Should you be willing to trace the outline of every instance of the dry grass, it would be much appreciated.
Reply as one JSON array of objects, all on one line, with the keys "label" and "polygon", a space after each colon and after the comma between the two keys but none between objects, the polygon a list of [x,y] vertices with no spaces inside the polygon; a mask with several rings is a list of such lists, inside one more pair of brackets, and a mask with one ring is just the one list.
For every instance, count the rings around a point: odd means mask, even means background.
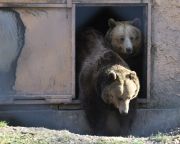
[{"label": "dry grass", "polygon": [[0,121],[0,128],[5,127],[9,124],[8,123],[4,121]]},{"label": "dry grass", "polygon": [[1,122],[2,124],[1,128],[0,129],[0,144],[152,144],[156,143],[163,144],[179,144],[180,142],[180,134],[179,132],[174,135],[172,135],[174,133],[170,133],[171,135],[167,134],[157,133],[159,134],[150,137],[142,138],[144,137],[139,138],[135,137],[100,137],[96,136],[80,135],[68,132],[69,131],[63,130],[59,131],[51,130],[43,128],[36,128],[16,127],[9,127],[5,122]]}]

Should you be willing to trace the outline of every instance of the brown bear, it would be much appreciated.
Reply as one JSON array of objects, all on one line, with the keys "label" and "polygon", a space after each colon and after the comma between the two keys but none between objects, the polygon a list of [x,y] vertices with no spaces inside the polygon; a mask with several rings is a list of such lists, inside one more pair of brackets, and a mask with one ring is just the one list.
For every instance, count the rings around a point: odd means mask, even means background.
[{"label": "brown bear", "polygon": [[[84,32],[82,36],[84,37],[82,48],[84,48],[84,58],[80,72],[79,79],[79,94],[89,122],[91,127],[94,134],[105,135],[127,135],[132,119],[134,113],[132,113],[134,109],[130,108],[134,105],[130,101],[135,98],[136,98],[140,87],[138,78],[135,72],[130,70],[128,66],[124,60],[116,53],[109,48],[106,47],[104,39],[100,34],[93,30],[89,30]],[[128,115],[121,115],[126,114]]]},{"label": "brown bear", "polygon": [[136,18],[130,21],[117,21],[111,18],[108,20],[108,24],[109,28],[106,33],[105,36],[105,41],[108,46],[108,48],[110,48],[115,52],[119,54],[126,62],[130,68],[132,70],[136,72],[138,76],[140,81],[141,89],[139,93],[139,97],[144,98],[146,97],[146,85],[143,83],[146,83],[146,76],[144,72],[144,68],[146,64],[147,63],[145,59],[146,55],[146,49],[145,44],[143,41],[144,37],[143,36],[143,32],[141,32],[143,25],[141,25],[141,20],[138,18]]},{"label": "brown bear", "polygon": [[140,25],[140,20],[137,18],[132,21],[115,21],[115,20],[111,18],[108,20],[108,24],[109,28],[105,36],[106,41],[112,49],[113,51],[117,52],[120,56],[125,57],[134,56],[138,54],[139,54],[141,46],[141,33],[140,29],[135,26]]}]

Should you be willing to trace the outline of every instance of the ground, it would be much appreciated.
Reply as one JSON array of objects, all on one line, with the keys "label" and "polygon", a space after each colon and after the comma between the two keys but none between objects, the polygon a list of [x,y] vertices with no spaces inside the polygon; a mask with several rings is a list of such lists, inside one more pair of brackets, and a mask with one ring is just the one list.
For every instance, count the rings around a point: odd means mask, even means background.
[{"label": "ground", "polygon": [[84,135],[80,135],[72,133],[66,130],[61,130],[59,131],[55,130],[51,130],[44,128],[35,128],[19,127],[15,127],[7,126],[4,124],[0,124],[0,144],[179,144],[180,142],[180,128],[177,128],[168,132],[163,134],[159,133],[153,136],[147,137],[135,137],[131,136],[127,137],[103,137]]}]

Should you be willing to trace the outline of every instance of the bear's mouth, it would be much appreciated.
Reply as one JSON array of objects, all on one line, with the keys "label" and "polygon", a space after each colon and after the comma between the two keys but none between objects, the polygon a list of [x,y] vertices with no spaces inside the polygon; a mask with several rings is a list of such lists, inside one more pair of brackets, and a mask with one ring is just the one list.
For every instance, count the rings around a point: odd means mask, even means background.
[{"label": "bear's mouth", "polygon": [[127,56],[128,55],[132,55],[133,54],[133,50],[131,49],[126,49]]},{"label": "bear's mouth", "polygon": [[127,57],[133,57],[137,56],[137,54],[133,52],[131,53],[123,53],[122,56],[126,58]]}]

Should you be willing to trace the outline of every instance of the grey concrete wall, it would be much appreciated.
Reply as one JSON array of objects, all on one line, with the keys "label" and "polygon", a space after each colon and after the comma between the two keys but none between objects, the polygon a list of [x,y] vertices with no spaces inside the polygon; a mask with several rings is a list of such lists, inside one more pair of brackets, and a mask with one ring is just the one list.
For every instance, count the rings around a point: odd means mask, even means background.
[{"label": "grey concrete wall", "polygon": [[[0,119],[3,120],[7,120],[10,125],[14,125],[30,127],[44,127],[52,129],[66,129],[72,132],[82,134],[90,134],[90,129],[88,125],[86,120],[84,111],[82,110],[51,110],[53,109],[43,107],[31,108],[25,110],[21,110],[21,108],[18,110],[16,106],[16,110],[0,111]],[[137,111],[137,115],[132,126],[132,129],[131,134],[135,136],[146,136],[160,132],[164,132],[169,130],[178,126],[180,126],[180,108],[178,109],[140,109]],[[118,131],[118,127],[114,127],[113,129],[114,131]]]},{"label": "grey concrete wall", "polygon": [[151,85],[151,99],[148,107],[155,108],[167,108],[180,107],[180,0],[154,0],[152,7],[152,58]]}]

